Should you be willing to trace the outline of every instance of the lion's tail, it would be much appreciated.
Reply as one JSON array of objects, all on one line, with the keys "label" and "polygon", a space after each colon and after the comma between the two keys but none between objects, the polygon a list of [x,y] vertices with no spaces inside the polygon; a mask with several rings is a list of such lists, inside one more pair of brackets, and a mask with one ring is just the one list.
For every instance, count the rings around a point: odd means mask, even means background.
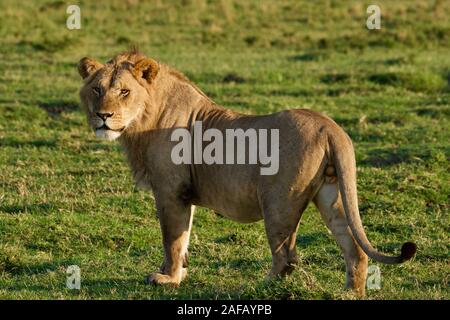
[{"label": "lion's tail", "polygon": [[345,132],[339,130],[335,134],[329,136],[330,145],[337,173],[340,191],[347,221],[354,237],[365,253],[371,258],[379,262],[390,264],[394,264],[401,263],[410,259],[414,256],[417,248],[413,242],[408,242],[404,243],[401,249],[401,254],[398,256],[388,256],[377,251],[370,243],[364,231],[359,212],[357,197],[356,174],[356,162],[352,142]]}]

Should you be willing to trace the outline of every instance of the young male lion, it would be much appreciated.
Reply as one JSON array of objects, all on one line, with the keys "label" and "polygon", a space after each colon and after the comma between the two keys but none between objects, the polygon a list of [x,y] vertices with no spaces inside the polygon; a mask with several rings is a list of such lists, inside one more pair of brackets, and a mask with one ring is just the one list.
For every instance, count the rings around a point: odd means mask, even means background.
[{"label": "young male lion", "polygon": [[[126,52],[118,55],[104,65],[89,58],[82,58],[77,68],[84,81],[80,96],[90,124],[98,136],[110,140],[118,139],[125,149],[136,183],[153,190],[162,232],[165,258],[160,271],[149,274],[148,281],[157,284],[178,284],[187,276],[186,261],[188,244],[195,204],[210,208],[236,221],[247,223],[263,219],[272,254],[272,267],[268,276],[273,277],[290,273],[297,261],[296,250],[296,234],[301,216],[310,201],[314,202],[343,252],[346,265],[346,286],[364,296],[367,267],[367,255],[377,261],[390,264],[405,262],[415,254],[416,246],[410,242],[403,244],[400,256],[387,256],[374,249],[366,237],[358,211],[356,180],[356,166],[352,142],[345,132],[330,118],[309,110],[290,110],[264,116],[243,115],[217,105],[182,74],[137,52]],[[214,128],[222,132],[228,129],[279,129],[279,171],[273,175],[261,175],[259,164],[175,164],[170,157],[174,144],[170,136],[177,127],[192,130],[195,121],[202,121],[203,130]]]}]

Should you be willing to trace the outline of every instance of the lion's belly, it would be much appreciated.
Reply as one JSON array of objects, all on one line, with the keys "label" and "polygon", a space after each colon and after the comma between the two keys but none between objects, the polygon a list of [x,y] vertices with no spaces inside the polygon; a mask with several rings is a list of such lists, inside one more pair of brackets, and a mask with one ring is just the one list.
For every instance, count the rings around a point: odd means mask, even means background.
[{"label": "lion's belly", "polygon": [[[249,223],[258,221],[262,219],[261,211],[256,194],[256,187],[251,184],[243,185],[242,183],[238,188],[235,184],[218,186],[212,183],[208,183],[201,189],[198,189],[197,200],[195,204],[211,209],[223,216],[238,222],[245,223]],[[210,179],[209,181],[211,182],[214,180]]]},{"label": "lion's belly", "polygon": [[245,206],[247,207],[239,206],[228,206],[228,208],[214,209],[218,213],[228,218],[237,222],[244,223],[250,223],[258,221],[262,219],[262,216],[259,208],[257,207]]}]

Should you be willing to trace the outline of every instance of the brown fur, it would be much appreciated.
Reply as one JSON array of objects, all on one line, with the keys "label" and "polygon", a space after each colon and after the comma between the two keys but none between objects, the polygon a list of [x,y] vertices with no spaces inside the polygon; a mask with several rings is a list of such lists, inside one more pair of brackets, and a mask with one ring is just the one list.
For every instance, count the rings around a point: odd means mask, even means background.
[{"label": "brown fur", "polygon": [[[79,71],[85,82],[80,92],[80,96],[91,126],[98,129],[103,122],[97,117],[98,112],[111,115],[104,123],[113,130],[100,131],[107,139],[118,138],[125,149],[135,180],[139,185],[153,190],[162,231],[165,257],[160,271],[150,274],[149,281],[159,284],[168,283],[178,285],[186,275],[187,248],[192,221],[194,205],[208,207],[234,220],[242,222],[252,222],[264,219],[267,234],[273,257],[272,267],[269,278],[290,273],[297,262],[296,247],[296,234],[301,216],[309,202],[313,201],[318,207],[325,222],[334,235],[344,254],[347,271],[347,287],[355,289],[359,294],[364,295],[368,255],[375,260],[387,263],[398,263],[412,257],[415,251],[415,244],[406,244],[400,256],[388,257],[375,250],[367,239],[359,217],[356,189],[356,165],[351,140],[337,124],[327,117],[309,110],[291,110],[265,116],[255,116],[243,115],[217,105],[183,75],[177,71],[135,52],[120,54],[105,65],[88,58],[80,60]],[[258,165],[174,165],[169,156],[175,143],[169,139],[174,128],[191,128],[195,120],[202,120],[204,128],[216,128],[223,131],[228,128],[280,129],[280,170],[275,176],[260,176]],[[120,90],[125,87],[131,91],[127,94]],[[93,88],[98,88],[99,94],[93,93]]]}]

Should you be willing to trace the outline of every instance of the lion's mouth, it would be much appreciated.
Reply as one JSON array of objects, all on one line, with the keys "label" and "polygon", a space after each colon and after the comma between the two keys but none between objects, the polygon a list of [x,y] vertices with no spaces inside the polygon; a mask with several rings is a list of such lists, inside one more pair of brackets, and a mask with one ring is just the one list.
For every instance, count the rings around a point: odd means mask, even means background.
[{"label": "lion's mouth", "polygon": [[121,128],[117,129],[113,129],[109,127],[105,124],[102,125],[102,126],[95,129],[96,130],[109,130],[117,132],[122,132],[125,128],[125,126]]}]

